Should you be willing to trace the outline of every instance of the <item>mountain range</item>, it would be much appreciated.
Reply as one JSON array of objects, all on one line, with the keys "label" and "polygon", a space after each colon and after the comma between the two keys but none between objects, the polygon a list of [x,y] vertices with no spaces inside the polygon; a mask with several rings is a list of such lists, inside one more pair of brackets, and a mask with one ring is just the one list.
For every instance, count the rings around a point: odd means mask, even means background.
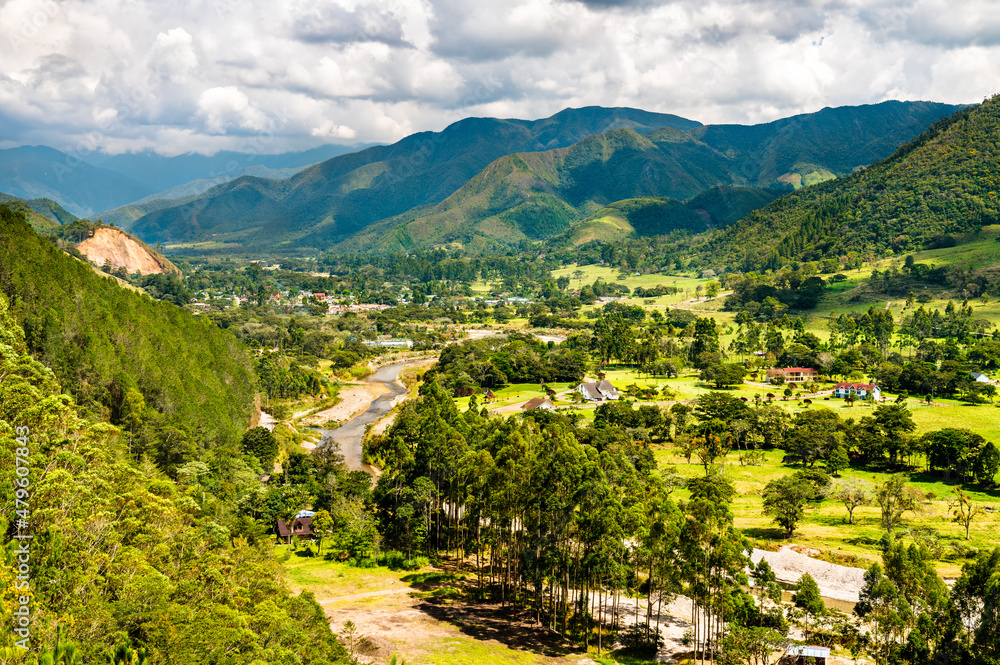
[{"label": "mountain range", "polygon": [[639,197],[691,198],[714,187],[795,187],[840,176],[885,157],[959,106],[924,102],[887,102],[875,105],[829,109],[753,126],[727,125],[706,126],[679,117],[618,108],[569,109],[544,120],[532,121],[470,118],[451,125],[441,132],[416,134],[389,146],[379,146],[331,159],[281,181],[244,177],[214,188],[194,199],[147,214],[135,222],[133,231],[148,242],[191,242],[210,239],[256,249],[290,247],[352,251],[394,251],[433,246],[460,246],[477,252],[560,235],[614,201]]},{"label": "mountain range", "polygon": [[966,107],[930,127],[920,136],[898,148],[890,157],[838,180],[800,190],[750,214],[722,232],[704,240],[702,251],[719,265],[729,265],[741,270],[759,270],[779,267],[790,262],[854,255],[901,253],[955,242],[949,234],[976,232],[984,226],[1000,223],[1000,95],[978,105]]},{"label": "mountain range", "polygon": [[199,194],[216,185],[244,175],[272,178],[287,178],[305,167],[357,149],[358,147],[326,145],[304,151],[275,154],[220,152],[210,156],[186,154],[168,157],[148,151],[115,155],[91,151],[83,158],[44,146],[24,146],[0,151],[0,191],[25,199],[47,198],[57,202],[78,217],[94,216],[127,204],[163,199],[168,200]]},{"label": "mountain range", "polygon": [[444,200],[492,162],[512,153],[542,151],[569,146],[592,135],[618,128],[646,132],[665,127],[688,129],[700,124],[677,116],[636,110],[592,107],[583,109],[569,109],[542,120],[506,120],[487,118],[466,118],[437,133],[425,132],[411,135],[390,146],[377,146],[322,162],[282,182],[245,177],[212,189],[199,199],[147,215],[136,222],[135,232],[148,241],[178,241],[212,237],[259,245],[286,242],[309,245],[329,244],[331,238],[343,238],[379,220],[401,214],[419,206],[434,205]]},{"label": "mountain range", "polygon": [[[341,154],[346,148],[332,146],[281,155],[226,153],[164,157],[151,153],[91,156],[92,165],[43,146],[0,151],[0,190],[25,199],[25,210],[41,207],[43,198],[65,205],[64,215],[84,213],[133,232],[147,242],[169,244],[211,241],[214,248],[229,246],[241,252],[306,251],[403,251],[433,247],[461,248],[479,253],[541,240],[572,245],[635,236],[668,234],[675,230],[698,232],[726,226],[765,206],[787,205],[781,194],[853,174],[882,159],[962,107],[928,102],[886,102],[874,105],[832,108],[757,125],[706,125],[674,115],[624,108],[590,107],[566,110],[541,120],[466,118],[439,132],[422,132],[396,142]],[[37,228],[65,220],[36,210],[27,216]],[[113,209],[108,203],[129,199]]]}]

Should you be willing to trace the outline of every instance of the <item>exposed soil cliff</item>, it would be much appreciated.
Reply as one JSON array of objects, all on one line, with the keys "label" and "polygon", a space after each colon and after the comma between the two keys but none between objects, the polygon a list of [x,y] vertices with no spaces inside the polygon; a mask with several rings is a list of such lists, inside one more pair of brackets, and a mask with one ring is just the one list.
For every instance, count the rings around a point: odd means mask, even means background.
[{"label": "exposed soil cliff", "polygon": [[77,249],[99,268],[109,261],[112,268],[122,267],[129,273],[139,272],[143,274],[177,273],[178,269],[167,259],[128,234],[117,228],[98,228],[94,234],[77,245]]}]

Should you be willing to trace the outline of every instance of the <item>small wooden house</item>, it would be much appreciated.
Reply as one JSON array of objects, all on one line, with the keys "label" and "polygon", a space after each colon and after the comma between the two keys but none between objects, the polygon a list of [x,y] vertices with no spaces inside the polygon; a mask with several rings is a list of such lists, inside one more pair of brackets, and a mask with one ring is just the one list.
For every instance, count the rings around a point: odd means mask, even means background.
[{"label": "small wooden house", "polygon": [[301,540],[312,540],[314,536],[311,526],[312,515],[307,516],[298,516],[292,519],[290,524],[281,519],[277,520],[276,530],[278,537],[290,544],[292,537],[297,537]]}]

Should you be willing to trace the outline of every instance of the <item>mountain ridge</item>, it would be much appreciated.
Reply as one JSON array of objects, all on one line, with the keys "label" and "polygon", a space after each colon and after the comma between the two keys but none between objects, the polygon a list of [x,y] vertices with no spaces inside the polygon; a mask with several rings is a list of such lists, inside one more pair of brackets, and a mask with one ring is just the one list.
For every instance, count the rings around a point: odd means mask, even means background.
[{"label": "mountain ridge", "polygon": [[[559,148],[606,129],[624,125],[651,130],[668,124],[691,129],[701,124],[669,114],[657,114],[636,109],[588,107],[581,109],[568,109],[538,121],[466,117],[439,132],[419,132],[388,146],[379,146],[337,157],[306,169],[281,184],[245,177],[212,189],[196,201],[146,215],[135,223],[135,231],[148,241],[174,241],[192,239],[198,231],[218,227],[243,231],[245,236],[273,237],[279,231],[292,238],[306,236],[319,229],[321,238],[347,236],[373,222],[405,212],[419,206],[439,203],[491,162],[510,153]],[[232,226],[233,217],[239,218],[239,229]]]},{"label": "mountain ridge", "polygon": [[24,213],[28,222],[34,230],[47,233],[54,232],[60,225],[73,222],[78,218],[65,209],[57,202],[47,198],[25,199],[8,194],[0,191],[0,203]]},{"label": "mountain ridge", "polygon": [[[441,203],[376,223],[337,245],[336,251],[406,251],[419,247],[438,246],[461,247],[476,252],[565,234],[570,227],[614,202],[649,197],[684,201],[714,188],[743,187],[762,189],[789,185],[789,180],[806,180],[851,174],[857,161],[874,160],[917,134],[951,105],[894,102],[875,105],[826,110],[753,126],[704,126],[683,131],[666,127],[643,135],[622,128],[585,138],[572,146],[555,150],[511,155],[496,160]],[[703,217],[701,224],[675,207],[662,224],[645,224],[666,234],[678,227],[693,232],[707,231],[715,222]],[[816,143],[835,145],[830,161],[823,162]],[[771,201],[773,197],[757,198],[757,208]],[[756,208],[739,205],[742,215]],[[855,147],[851,151],[839,145],[846,141]],[[727,215],[726,224],[736,220]]]},{"label": "mountain ridge", "polygon": [[784,197],[751,214],[703,244],[702,250],[718,264],[733,264],[743,270],[760,270],[777,267],[793,261],[809,261],[823,258],[910,251],[930,245],[950,233],[962,233],[1000,222],[1000,153],[996,140],[1000,132],[1000,96],[994,96],[981,104],[966,107],[936,123],[885,159],[838,180],[805,189]]},{"label": "mountain ridge", "polygon": [[22,146],[0,151],[0,190],[23,199],[49,198],[53,200],[78,217],[85,217],[98,211],[113,208],[125,203],[139,199],[154,192],[151,188],[119,173],[97,167],[72,156],[47,146]]}]

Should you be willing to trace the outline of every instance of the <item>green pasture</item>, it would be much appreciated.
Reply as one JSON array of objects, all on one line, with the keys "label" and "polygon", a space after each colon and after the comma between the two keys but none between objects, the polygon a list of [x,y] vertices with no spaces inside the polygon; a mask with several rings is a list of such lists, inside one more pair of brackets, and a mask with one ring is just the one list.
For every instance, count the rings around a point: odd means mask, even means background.
[{"label": "green pasture", "polygon": [[[774,546],[792,543],[820,550],[828,558],[850,564],[849,556],[855,556],[867,562],[879,561],[879,544],[883,534],[878,505],[856,508],[854,525],[846,523],[847,511],[841,503],[831,498],[811,505],[791,539],[785,539],[783,531],[763,511],[762,492],[768,482],[793,473],[799,468],[781,464],[783,451],[766,451],[764,464],[757,466],[742,466],[737,451],[730,452],[721,468],[726,477],[735,484],[738,494],[732,505],[736,525],[750,538]],[[947,557],[952,543],[987,549],[996,546],[996,535],[1000,522],[1000,511],[981,513],[972,524],[969,541],[965,541],[964,526],[951,522],[947,500],[960,484],[947,482],[928,473],[915,472],[909,474],[909,482],[920,489],[928,499],[919,513],[908,513],[904,527],[896,530],[896,537],[905,537],[910,529],[927,528],[935,530],[937,542]],[[696,477],[704,474],[704,468],[695,458],[688,464],[679,450],[662,446],[654,454],[660,467],[673,466],[682,477]],[[979,505],[996,505],[1000,492],[993,490],[985,491],[972,484],[962,487]],[[834,481],[855,478],[874,483],[883,479],[885,475],[864,470],[847,469]],[[936,563],[940,573],[946,576],[957,576],[965,559],[946,558]],[[673,494],[674,500],[686,500],[689,494],[680,487]]]},{"label": "green pasture", "polygon": [[[658,286],[672,286],[682,290],[677,294],[656,299],[658,304],[675,303],[695,297],[697,285],[706,285],[711,280],[693,277],[689,275],[656,273],[652,274],[642,274],[626,273],[623,280],[618,278],[621,273],[619,269],[607,266],[593,265],[580,266],[573,264],[552,271],[553,278],[566,277],[570,278],[570,290],[577,290],[586,285],[592,285],[599,280],[623,285],[632,290],[638,287],[651,288]],[[584,273],[578,278],[575,274],[578,270]]]},{"label": "green pasture", "polygon": [[319,556],[301,556],[304,550],[294,551],[288,545],[276,545],[275,550],[275,557],[282,562],[289,582],[294,590],[308,590],[314,593],[319,601],[362,593],[389,589],[399,584],[402,577],[409,574],[405,571],[392,571],[385,567],[367,568],[357,568],[342,562],[328,561]]}]

